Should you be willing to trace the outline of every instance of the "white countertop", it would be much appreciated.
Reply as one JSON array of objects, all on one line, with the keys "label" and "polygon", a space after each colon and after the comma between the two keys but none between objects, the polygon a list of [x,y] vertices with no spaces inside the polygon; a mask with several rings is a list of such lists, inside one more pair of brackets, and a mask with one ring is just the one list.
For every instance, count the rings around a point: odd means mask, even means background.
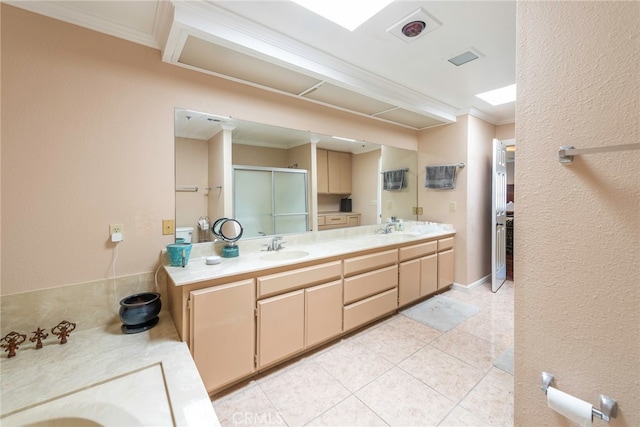
[{"label": "white countertop", "polygon": [[[120,330],[120,324],[115,323],[103,328],[95,328],[71,333],[66,344],[61,345],[53,334],[43,341],[44,347],[38,350],[28,339],[20,346],[15,357],[9,359],[4,352],[1,360],[2,366],[0,378],[1,390],[1,424],[6,426],[4,417],[16,412],[19,416],[23,409],[34,407],[95,386],[116,379],[126,388],[138,389],[144,394],[144,385],[139,383],[136,373],[154,367],[163,378],[166,390],[159,391],[169,403],[171,409],[169,415],[177,426],[220,426],[214,410],[186,344],[179,340],[175,327],[167,311],[160,312],[160,323],[150,330],[134,334],[123,334]],[[117,401],[105,402],[92,402],[119,406]],[[149,407],[141,407],[142,414],[149,413]],[[67,416],[74,415],[67,409]]]},{"label": "white countertop", "polygon": [[239,256],[234,258],[222,258],[221,263],[214,265],[206,265],[206,255],[217,255],[213,250],[214,244],[210,244],[210,254],[202,251],[194,255],[194,250],[188,264],[184,267],[163,266],[177,287],[194,283],[290,265],[309,262],[368,250],[438,238],[442,236],[455,234],[455,229],[447,224],[432,224],[428,227],[406,227],[407,231],[378,234],[371,230],[377,230],[381,226],[362,228],[358,227],[288,236],[282,236],[286,247],[281,251],[308,251],[308,255],[300,258],[285,260],[263,260],[263,255],[271,253],[260,249],[262,243],[270,242],[271,238],[251,239],[253,243],[239,244]]}]

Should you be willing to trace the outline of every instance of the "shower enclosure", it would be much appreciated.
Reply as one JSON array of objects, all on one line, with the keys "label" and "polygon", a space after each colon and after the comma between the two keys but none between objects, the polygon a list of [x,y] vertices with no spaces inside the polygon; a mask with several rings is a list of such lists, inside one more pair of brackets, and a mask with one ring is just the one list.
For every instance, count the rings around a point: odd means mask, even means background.
[{"label": "shower enclosure", "polygon": [[244,237],[255,237],[263,235],[298,233],[308,231],[309,216],[308,212],[307,179],[307,170],[298,169],[243,166],[233,166],[234,176],[234,217],[242,224],[244,231]]}]

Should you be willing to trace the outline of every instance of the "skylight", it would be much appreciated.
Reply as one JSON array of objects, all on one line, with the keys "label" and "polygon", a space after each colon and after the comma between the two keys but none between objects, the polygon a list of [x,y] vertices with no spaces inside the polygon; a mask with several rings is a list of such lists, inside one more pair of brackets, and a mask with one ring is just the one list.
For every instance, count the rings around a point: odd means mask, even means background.
[{"label": "skylight", "polygon": [[516,101],[516,84],[512,85],[490,91],[475,95],[476,96],[494,106],[500,105]]},{"label": "skylight", "polygon": [[359,26],[377,13],[394,0],[351,0],[347,1],[329,0],[292,0],[292,1],[309,10],[351,31],[355,30]]}]

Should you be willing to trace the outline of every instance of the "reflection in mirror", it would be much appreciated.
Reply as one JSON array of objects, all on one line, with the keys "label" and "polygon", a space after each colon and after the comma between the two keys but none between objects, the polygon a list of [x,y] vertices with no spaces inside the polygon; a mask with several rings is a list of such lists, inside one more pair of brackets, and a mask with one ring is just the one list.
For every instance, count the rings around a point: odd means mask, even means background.
[{"label": "reflection in mirror", "polygon": [[242,237],[243,233],[243,228],[237,220],[233,219],[228,219],[223,221],[220,230],[220,235],[223,240],[230,242],[234,242],[238,240]]},{"label": "reflection in mirror", "polygon": [[[236,218],[243,225],[243,238],[308,231],[377,224],[390,218],[417,219],[412,209],[417,203],[417,152],[360,141],[346,140],[329,136],[181,109],[175,109],[175,122],[176,227],[198,227],[198,218]],[[393,191],[383,190],[383,171],[407,168],[404,186]],[[258,193],[265,194],[272,181],[289,181],[280,177],[293,177],[294,184],[281,184],[287,189],[258,202],[255,194],[247,196],[244,202],[239,198],[260,187]],[[266,171],[279,177],[268,180],[252,176],[239,182],[237,172],[252,173]],[[207,240],[200,229],[195,243]],[[187,187],[193,191],[179,191]]]},{"label": "reflection in mirror", "polygon": [[309,230],[308,221],[307,170],[288,168],[277,168],[235,165],[233,169],[234,173],[234,195],[233,199],[234,207],[234,217],[244,224],[246,238],[278,234],[301,233]]}]

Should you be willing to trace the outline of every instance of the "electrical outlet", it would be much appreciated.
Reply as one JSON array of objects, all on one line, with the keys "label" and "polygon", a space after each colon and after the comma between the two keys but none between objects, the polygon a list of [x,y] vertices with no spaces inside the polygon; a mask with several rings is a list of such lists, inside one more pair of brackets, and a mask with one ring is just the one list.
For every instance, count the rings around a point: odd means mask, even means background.
[{"label": "electrical outlet", "polygon": [[173,219],[164,219],[166,220],[162,220],[162,234],[165,235],[171,235],[175,233],[175,224]]},{"label": "electrical outlet", "polygon": [[449,205],[450,210],[451,212],[455,212],[457,208],[456,203],[455,201],[451,201]]},{"label": "electrical outlet", "polygon": [[118,233],[122,234],[123,232],[123,225],[121,224],[110,224],[109,227],[109,231],[110,235],[112,235],[116,233]]}]

